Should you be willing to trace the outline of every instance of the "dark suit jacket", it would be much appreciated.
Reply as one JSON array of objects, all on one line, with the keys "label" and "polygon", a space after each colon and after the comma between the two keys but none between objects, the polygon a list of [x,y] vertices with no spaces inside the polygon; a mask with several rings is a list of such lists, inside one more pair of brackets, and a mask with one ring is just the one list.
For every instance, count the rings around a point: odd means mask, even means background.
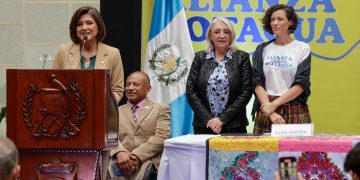
[{"label": "dark suit jacket", "polygon": [[[248,122],[246,114],[246,106],[251,98],[252,90],[252,71],[248,53],[240,50],[235,51],[237,52],[233,52],[232,58],[226,64],[226,68],[229,80],[229,88],[230,88],[228,101],[224,110],[218,117],[226,127],[233,128],[243,126],[247,126]],[[208,52],[204,51],[201,51],[196,53],[192,64],[187,83],[186,92],[187,98],[195,114],[193,124],[194,127],[206,127],[208,121],[213,118],[207,96],[207,82],[214,69],[217,67],[217,63],[211,60],[205,60]]]},{"label": "dark suit jacket", "polygon": [[136,155],[143,162],[149,159],[154,163],[157,168],[159,167],[160,161],[161,156],[164,145],[164,140],[170,138],[170,107],[162,103],[158,103],[147,99],[144,108],[140,113],[140,116],[135,124],[131,109],[127,103],[119,107],[119,138],[120,142],[118,147],[110,151],[110,157],[112,157],[118,152],[123,151],[130,152]]}]

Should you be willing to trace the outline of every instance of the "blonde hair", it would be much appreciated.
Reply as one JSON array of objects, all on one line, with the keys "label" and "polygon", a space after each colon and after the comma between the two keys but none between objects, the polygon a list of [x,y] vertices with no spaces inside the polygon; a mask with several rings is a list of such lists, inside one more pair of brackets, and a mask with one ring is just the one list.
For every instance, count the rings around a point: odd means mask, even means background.
[{"label": "blonde hair", "polygon": [[214,49],[214,43],[209,39],[211,32],[211,30],[215,23],[219,22],[220,23],[230,29],[231,33],[231,36],[230,41],[231,41],[230,45],[230,49],[234,52],[238,49],[235,44],[235,33],[234,28],[232,24],[227,18],[223,17],[217,17],[215,18],[214,18],[208,29],[206,38],[208,43],[208,46],[207,51],[210,52]]}]

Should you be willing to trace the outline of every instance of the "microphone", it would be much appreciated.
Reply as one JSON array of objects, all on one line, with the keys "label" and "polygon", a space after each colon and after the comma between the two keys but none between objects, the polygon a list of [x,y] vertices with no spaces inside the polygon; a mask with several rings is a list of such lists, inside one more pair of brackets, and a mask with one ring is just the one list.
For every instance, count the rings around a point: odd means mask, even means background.
[{"label": "microphone", "polygon": [[84,64],[85,68],[86,66],[85,63],[86,65],[85,59],[86,59],[83,54],[83,53],[85,46],[85,45],[87,41],[87,36],[83,36],[83,42],[81,52],[80,54],[81,58],[84,57]]},{"label": "microphone", "polygon": [[88,38],[86,37],[88,36],[83,36],[83,43],[85,44]]},{"label": "microphone", "polygon": [[84,47],[87,41],[87,36],[83,36],[83,42],[81,52],[81,54],[79,55],[83,56],[83,53]]}]

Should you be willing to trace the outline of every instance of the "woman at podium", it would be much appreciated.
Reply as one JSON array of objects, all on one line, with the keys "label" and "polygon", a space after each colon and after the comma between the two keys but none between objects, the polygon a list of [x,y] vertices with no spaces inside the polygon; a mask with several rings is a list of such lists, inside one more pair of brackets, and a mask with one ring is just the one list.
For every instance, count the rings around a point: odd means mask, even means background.
[{"label": "woman at podium", "polygon": [[111,75],[111,85],[112,91],[118,103],[120,101],[123,95],[124,85],[124,77],[122,61],[119,49],[107,45],[101,42],[105,38],[106,32],[106,28],[102,18],[98,10],[89,6],[84,6],[76,10],[71,19],[69,27],[71,43],[65,45],[61,45],[52,65],[52,69],[81,69],[85,70],[102,69],[110,69]]}]

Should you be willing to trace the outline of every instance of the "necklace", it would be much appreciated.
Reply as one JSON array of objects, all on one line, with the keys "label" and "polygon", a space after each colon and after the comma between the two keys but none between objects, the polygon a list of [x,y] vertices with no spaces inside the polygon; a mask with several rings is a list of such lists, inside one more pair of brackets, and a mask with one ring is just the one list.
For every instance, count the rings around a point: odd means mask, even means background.
[{"label": "necklace", "polygon": [[87,49],[86,50],[85,46],[82,47],[81,52],[81,57],[83,64],[83,68],[85,69],[89,69],[91,62],[91,57],[92,57],[96,56],[97,52],[97,45],[91,47]]},{"label": "necklace", "polygon": [[85,61],[84,59],[84,66],[87,70],[89,67],[90,63],[90,59],[84,57]]}]

